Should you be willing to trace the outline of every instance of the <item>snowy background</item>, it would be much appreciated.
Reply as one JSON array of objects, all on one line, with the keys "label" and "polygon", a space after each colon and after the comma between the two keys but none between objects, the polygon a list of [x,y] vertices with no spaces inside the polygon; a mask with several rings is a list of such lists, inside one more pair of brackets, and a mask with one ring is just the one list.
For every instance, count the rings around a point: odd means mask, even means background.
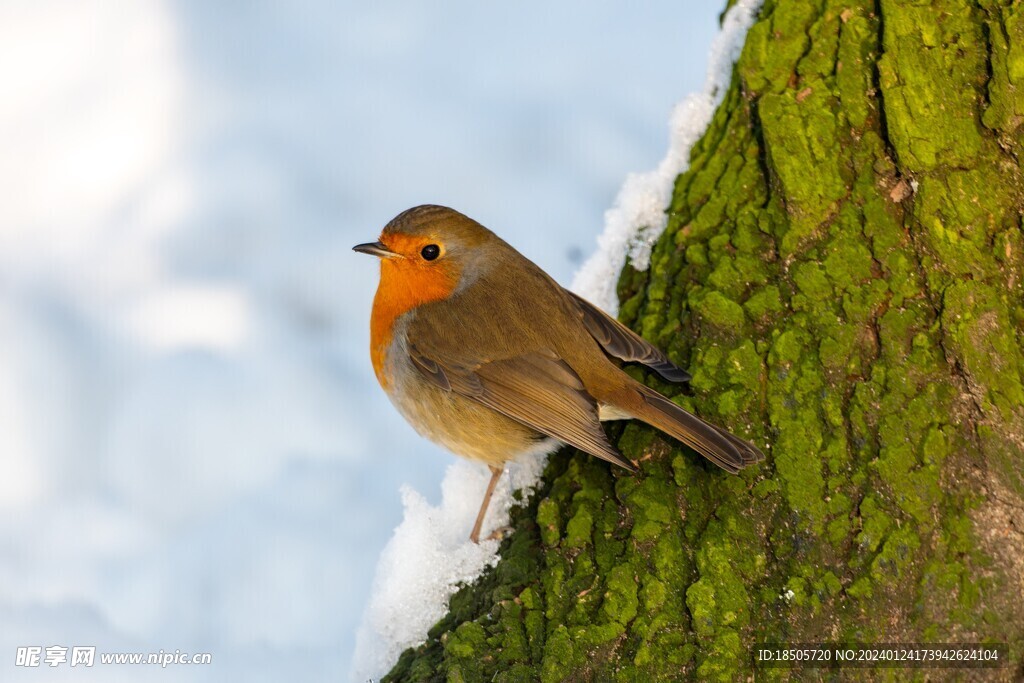
[{"label": "snowy background", "polygon": [[[428,501],[439,500],[441,476],[453,458],[413,434],[378,389],[367,359],[369,307],[377,280],[374,259],[350,252],[402,209],[425,201],[452,205],[491,227],[566,284],[589,252],[627,172],[654,168],[665,154],[671,105],[702,85],[720,3],[694,0],[627,5],[612,2],[518,3],[333,2],[239,3],[5,0],[0,10],[0,392],[0,680],[215,681],[341,680],[346,676],[377,559],[402,513],[400,486],[408,483]],[[14,666],[16,647],[94,645],[101,651],[211,651],[213,666],[22,669]]]}]

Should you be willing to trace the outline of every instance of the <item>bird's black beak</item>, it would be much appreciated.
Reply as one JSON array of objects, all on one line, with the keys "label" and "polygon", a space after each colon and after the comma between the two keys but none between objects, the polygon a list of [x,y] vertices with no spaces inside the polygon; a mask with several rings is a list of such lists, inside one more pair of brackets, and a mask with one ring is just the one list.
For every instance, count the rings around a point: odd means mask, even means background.
[{"label": "bird's black beak", "polygon": [[369,243],[359,244],[353,247],[354,251],[384,258],[390,258],[396,256],[396,253],[388,249],[381,242]]}]

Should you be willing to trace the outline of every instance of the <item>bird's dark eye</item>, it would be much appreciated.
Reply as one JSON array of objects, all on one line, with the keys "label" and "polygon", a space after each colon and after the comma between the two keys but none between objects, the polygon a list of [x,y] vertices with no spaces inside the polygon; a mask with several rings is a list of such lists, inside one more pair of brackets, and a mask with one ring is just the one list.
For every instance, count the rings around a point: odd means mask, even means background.
[{"label": "bird's dark eye", "polygon": [[431,261],[437,258],[440,254],[440,247],[435,244],[428,244],[421,249],[421,256],[426,260]]}]

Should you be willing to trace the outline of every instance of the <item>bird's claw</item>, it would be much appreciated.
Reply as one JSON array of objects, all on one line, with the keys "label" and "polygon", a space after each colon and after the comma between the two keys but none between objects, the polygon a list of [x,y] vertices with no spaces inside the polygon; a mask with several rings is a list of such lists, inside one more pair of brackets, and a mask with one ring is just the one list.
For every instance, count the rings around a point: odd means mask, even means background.
[{"label": "bird's claw", "polygon": [[[501,541],[515,529],[511,526],[504,526],[494,530],[487,536],[482,539],[484,541],[496,540]],[[479,544],[482,540],[478,537],[471,535],[470,540],[474,543]]]}]

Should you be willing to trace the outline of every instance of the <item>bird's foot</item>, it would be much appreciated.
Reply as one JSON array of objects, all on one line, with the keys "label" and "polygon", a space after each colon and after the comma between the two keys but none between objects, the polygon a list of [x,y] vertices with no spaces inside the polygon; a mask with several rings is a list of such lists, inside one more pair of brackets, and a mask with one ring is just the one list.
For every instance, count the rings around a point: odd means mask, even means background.
[{"label": "bird's foot", "polygon": [[[496,540],[501,541],[515,529],[511,526],[505,526],[496,529],[483,539],[485,541]],[[481,541],[478,530],[474,529],[474,531],[470,536],[470,541],[478,545]]]},{"label": "bird's foot", "polygon": [[514,531],[514,527],[510,526],[505,526],[494,530],[489,534],[485,540],[496,540],[500,541],[502,540]]}]

